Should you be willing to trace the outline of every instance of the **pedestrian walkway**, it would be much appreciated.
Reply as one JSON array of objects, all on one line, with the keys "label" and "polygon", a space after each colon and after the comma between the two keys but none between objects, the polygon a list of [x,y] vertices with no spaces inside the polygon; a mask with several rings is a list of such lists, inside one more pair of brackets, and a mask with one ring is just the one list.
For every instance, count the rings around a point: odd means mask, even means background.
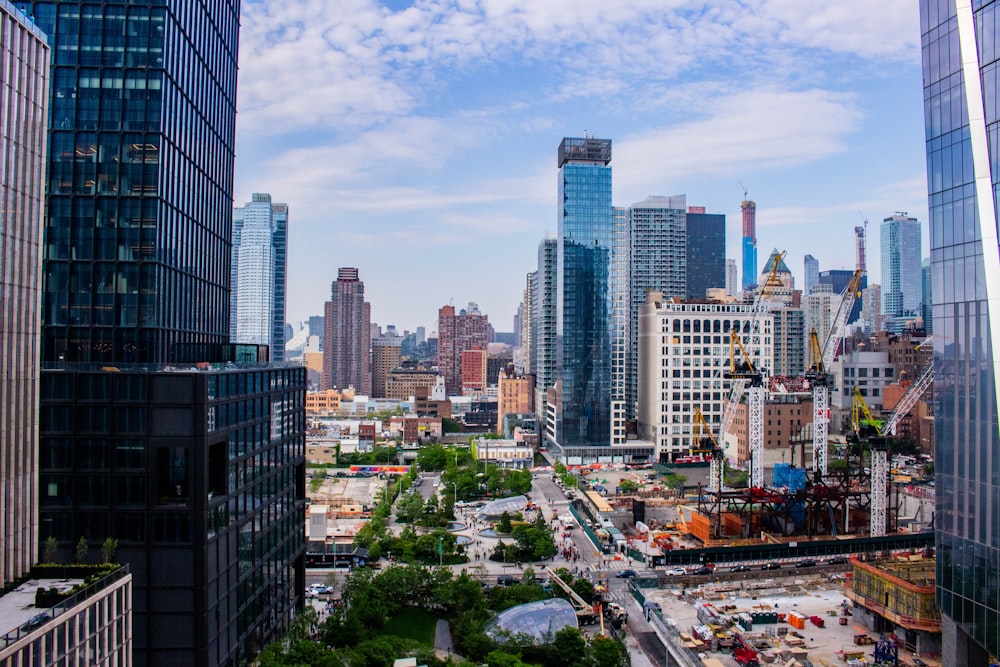
[{"label": "pedestrian walkway", "polygon": [[604,565],[604,563],[593,563],[588,566],[588,570],[595,572],[602,572],[600,571],[613,572],[620,571],[626,569],[636,569],[636,563],[624,559],[618,560],[608,559]]}]

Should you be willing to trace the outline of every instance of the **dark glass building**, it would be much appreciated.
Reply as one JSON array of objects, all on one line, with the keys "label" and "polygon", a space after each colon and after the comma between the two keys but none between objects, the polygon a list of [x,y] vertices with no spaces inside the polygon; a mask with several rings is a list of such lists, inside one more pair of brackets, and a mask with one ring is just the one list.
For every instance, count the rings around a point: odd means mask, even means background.
[{"label": "dark glass building", "polygon": [[118,559],[129,564],[134,578],[134,654],[137,665],[240,665],[283,632],[304,593],[304,368],[267,365],[267,348],[229,345],[231,234],[239,1],[111,0],[100,3],[58,0],[17,3],[49,37],[52,53],[46,224],[44,235],[39,441],[40,540],[55,537],[66,559],[83,536],[94,559],[106,537],[119,540]]},{"label": "dark glass building", "polygon": [[612,203],[611,140],[591,138],[565,138],[558,149],[559,180],[558,251],[558,331],[562,344],[558,358],[556,379],[558,383],[556,436],[558,445],[567,457],[583,455],[583,448],[608,447],[611,443],[612,344],[615,339],[624,335],[624,328],[615,315],[618,308],[624,316],[624,303],[615,303],[624,298],[624,285],[615,285],[614,262],[620,260],[625,231],[615,224]]},{"label": "dark glass building", "polygon": [[304,591],[305,517],[304,396],[306,369],[301,366],[217,364],[210,367],[79,366],[43,373],[39,462],[41,535],[55,537],[63,547],[62,557],[71,561],[74,545],[82,537],[96,548],[109,536],[119,541],[116,559],[129,564],[133,575],[133,643],[136,665],[241,665],[287,627]]},{"label": "dark glass building", "polygon": [[704,299],[709,288],[726,288],[726,218],[724,214],[693,213],[687,212],[687,267],[686,272],[687,298]]},{"label": "dark glass building", "polygon": [[232,204],[239,7],[238,0],[208,4],[192,0],[87,3],[67,1],[17,3],[50,38],[53,59],[50,110],[47,221],[45,232],[42,354],[44,359],[106,363],[170,361],[176,344],[209,346],[229,341],[230,220]]},{"label": "dark glass building", "polygon": [[1000,168],[996,165],[1000,118],[997,72],[1000,64],[1000,2],[985,0],[920,0],[928,178],[935,375],[934,389],[936,508],[935,512],[937,601],[942,613],[943,664],[975,667],[989,665],[989,655],[1000,655],[1000,440],[998,434],[997,364],[1000,360],[1000,310],[996,302],[1000,286],[1000,257],[997,234],[996,189],[1000,183]]},{"label": "dark glass building", "polygon": [[[854,272],[852,270],[843,269],[839,270],[835,270],[819,271],[818,283],[823,284],[830,285],[834,293],[838,294],[842,294],[847,287],[851,280]],[[860,316],[863,303],[863,299],[857,298],[846,322],[853,323],[857,321]],[[859,290],[867,289],[867,274],[862,274],[859,281]]]}]

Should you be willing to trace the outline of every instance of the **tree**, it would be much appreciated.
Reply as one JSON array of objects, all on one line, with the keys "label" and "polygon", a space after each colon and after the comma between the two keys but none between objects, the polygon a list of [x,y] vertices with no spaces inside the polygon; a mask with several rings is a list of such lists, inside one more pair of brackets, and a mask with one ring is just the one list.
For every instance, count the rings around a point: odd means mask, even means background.
[{"label": "tree", "polygon": [[664,478],[664,484],[669,488],[676,490],[683,490],[684,485],[687,480],[687,476],[676,473],[669,473]]},{"label": "tree", "polygon": [[496,527],[498,533],[510,534],[512,530],[512,526],[511,517],[508,511],[504,511],[501,515]]},{"label": "tree", "polygon": [[594,667],[620,667],[623,663],[623,659],[621,646],[614,640],[606,637],[596,637],[591,643],[588,649],[590,659],[589,663]]},{"label": "tree", "polygon": [[582,665],[587,651],[586,641],[578,628],[568,626],[560,629],[556,633],[545,661],[546,666],[557,667],[563,665]]},{"label": "tree", "polygon": [[619,483],[619,487],[623,493],[630,493],[638,490],[640,486],[636,481],[629,479],[624,479]]},{"label": "tree", "polygon": [[588,580],[582,577],[572,581],[571,587],[585,602],[589,603],[593,601],[594,597],[594,588],[592,583]]},{"label": "tree", "polygon": [[104,563],[107,564],[112,562],[115,556],[119,543],[119,541],[115,538],[107,537],[102,544],[101,549]]},{"label": "tree", "polygon": [[52,535],[44,540],[43,549],[43,562],[48,563],[52,563],[56,562],[58,551],[58,544],[56,539]]},{"label": "tree", "polygon": [[89,547],[89,545],[85,537],[81,536],[75,548],[75,563],[82,563],[86,560]]},{"label": "tree", "polygon": [[440,443],[422,447],[418,454],[416,461],[421,470],[428,471],[439,471],[445,469],[448,462],[448,452]]}]

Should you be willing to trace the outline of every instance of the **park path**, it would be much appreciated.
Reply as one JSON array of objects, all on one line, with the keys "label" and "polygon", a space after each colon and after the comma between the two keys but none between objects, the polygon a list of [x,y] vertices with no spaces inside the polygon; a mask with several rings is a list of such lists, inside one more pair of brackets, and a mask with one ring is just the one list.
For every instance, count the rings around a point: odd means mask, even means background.
[{"label": "park path", "polygon": [[449,621],[445,619],[438,619],[436,624],[435,635],[435,642],[434,646],[437,653],[444,652],[449,656],[454,653]]}]

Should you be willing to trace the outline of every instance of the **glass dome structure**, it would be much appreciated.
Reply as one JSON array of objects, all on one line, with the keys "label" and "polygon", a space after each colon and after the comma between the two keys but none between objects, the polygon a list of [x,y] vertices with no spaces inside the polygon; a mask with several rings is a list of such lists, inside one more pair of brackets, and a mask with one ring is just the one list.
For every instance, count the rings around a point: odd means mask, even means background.
[{"label": "glass dome structure", "polygon": [[577,616],[573,607],[568,601],[561,598],[553,598],[515,606],[500,613],[486,625],[485,631],[493,640],[503,641],[505,637],[516,635],[528,636],[535,645],[551,643],[556,633],[564,627],[578,628]]},{"label": "glass dome structure", "polygon": [[511,514],[523,511],[526,507],[529,500],[523,494],[511,497],[498,499],[488,503],[479,510],[478,515],[485,517],[500,517],[505,511]]}]

